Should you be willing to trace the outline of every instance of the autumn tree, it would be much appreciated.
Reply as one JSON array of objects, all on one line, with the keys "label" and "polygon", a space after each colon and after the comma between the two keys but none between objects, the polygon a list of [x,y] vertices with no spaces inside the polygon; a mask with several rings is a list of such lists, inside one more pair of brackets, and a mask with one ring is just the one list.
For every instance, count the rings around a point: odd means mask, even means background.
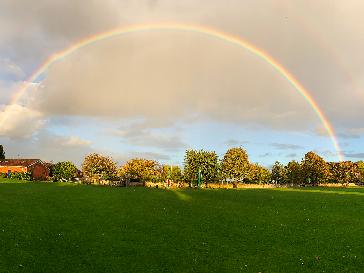
[{"label": "autumn tree", "polygon": [[284,165],[278,161],[277,161],[273,164],[271,172],[271,179],[272,183],[277,184],[285,184],[287,181],[287,171]]},{"label": "autumn tree", "polygon": [[356,161],[357,168],[358,166],[359,178],[359,182],[363,183],[364,181],[364,162],[362,161],[358,161],[357,163]]},{"label": "autumn tree", "polygon": [[221,163],[221,169],[223,178],[228,181],[237,182],[242,182],[243,180],[248,178],[249,173],[250,169],[250,165],[247,152],[243,148],[239,147],[237,148],[232,148],[227,151],[224,156]]},{"label": "autumn tree", "polygon": [[151,181],[155,182],[160,180],[162,175],[162,167],[157,161],[139,158],[135,158],[130,160],[125,164],[118,170],[118,176],[125,179],[143,181],[141,182]]},{"label": "autumn tree", "polygon": [[346,184],[359,182],[361,178],[361,174],[360,169],[358,164],[350,161],[343,161],[341,162],[333,162],[329,164],[330,174],[330,180],[336,183]]},{"label": "autumn tree", "polygon": [[5,158],[5,152],[3,146],[4,145],[0,145],[0,160],[4,160]]},{"label": "autumn tree", "polygon": [[89,178],[98,178],[104,180],[108,180],[113,179],[116,175],[117,169],[116,164],[111,158],[97,154],[98,153],[93,153],[86,156],[82,164],[82,171],[85,176]]},{"label": "autumn tree", "polygon": [[297,185],[302,183],[302,174],[301,167],[300,163],[294,160],[293,160],[289,162],[286,167],[286,175],[287,183],[294,185]]},{"label": "autumn tree", "polygon": [[329,168],[327,164],[324,159],[315,153],[311,151],[311,152],[306,153],[304,158],[301,163],[302,169],[303,179],[304,183],[310,185],[314,185],[314,186],[324,182],[329,178],[330,173]]},{"label": "autumn tree", "polygon": [[203,181],[206,183],[215,181],[218,176],[219,165],[218,167],[218,157],[215,151],[193,150],[187,150],[185,154],[184,163],[184,177],[186,181],[192,182],[197,180],[198,174],[200,170],[201,172]]},{"label": "autumn tree", "polygon": [[270,170],[258,164],[250,164],[250,166],[248,178],[249,183],[264,184],[269,183],[269,182],[271,178],[271,174]]}]

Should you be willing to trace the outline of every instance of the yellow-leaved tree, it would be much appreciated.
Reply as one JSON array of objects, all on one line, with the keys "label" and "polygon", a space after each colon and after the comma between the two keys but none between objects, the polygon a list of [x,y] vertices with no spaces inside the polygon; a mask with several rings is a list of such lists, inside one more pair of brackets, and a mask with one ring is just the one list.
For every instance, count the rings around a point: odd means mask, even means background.
[{"label": "yellow-leaved tree", "polygon": [[87,178],[94,180],[111,180],[115,178],[116,177],[117,169],[116,163],[109,157],[103,156],[99,154],[95,153],[93,153],[86,156],[82,164],[82,169],[83,175]]},{"label": "yellow-leaved tree", "polygon": [[118,170],[118,176],[123,179],[129,180],[133,180],[143,182],[151,181],[152,182],[156,182],[161,179],[162,171],[162,167],[157,161],[153,160],[143,159],[139,158],[135,158],[130,160],[125,164]]}]

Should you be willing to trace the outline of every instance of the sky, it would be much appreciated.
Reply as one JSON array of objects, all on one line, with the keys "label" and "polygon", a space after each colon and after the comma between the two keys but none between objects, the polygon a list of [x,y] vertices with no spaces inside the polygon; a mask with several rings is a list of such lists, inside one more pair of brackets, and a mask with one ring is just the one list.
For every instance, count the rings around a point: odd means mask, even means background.
[{"label": "sky", "polygon": [[[333,128],[344,159],[355,161],[364,159],[363,135],[364,101],[364,23],[362,17],[364,1],[324,0],[320,1],[302,0],[289,1],[279,0],[228,0],[224,1],[168,0],[61,0],[57,1],[39,0],[30,1],[2,0],[0,4],[0,121],[0,142],[5,148],[7,158],[37,158],[54,162],[70,160],[80,165],[85,155],[95,152],[110,156],[120,164],[133,157],[154,159],[166,164],[182,164],[186,149],[215,150],[221,157],[230,147],[242,147],[247,150],[251,161],[269,167],[277,160],[285,163],[291,160],[301,160],[306,152],[313,150],[330,162],[340,160],[331,139],[313,108],[282,74],[271,65],[247,50],[221,39],[190,31],[164,30],[144,31],[115,36],[85,46],[51,64],[38,78],[29,82],[30,77],[50,56],[88,37],[114,29],[147,24],[179,24],[206,27],[244,40],[270,55],[286,69],[310,94]],[[29,87],[17,101],[13,99],[25,83]]]}]

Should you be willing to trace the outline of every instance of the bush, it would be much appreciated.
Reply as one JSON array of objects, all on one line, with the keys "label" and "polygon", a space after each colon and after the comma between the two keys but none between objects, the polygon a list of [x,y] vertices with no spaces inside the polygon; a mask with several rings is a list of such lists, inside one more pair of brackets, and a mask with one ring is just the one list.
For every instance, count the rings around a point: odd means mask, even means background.
[{"label": "bush", "polygon": [[76,166],[71,162],[67,161],[63,162],[59,162],[53,165],[51,168],[53,179],[55,181],[69,181],[73,179],[77,176],[77,172],[78,170]]},{"label": "bush", "polygon": [[32,179],[32,174],[29,172],[23,173],[17,172],[13,172],[15,173],[11,173],[10,177],[8,178],[16,180],[31,181]]}]

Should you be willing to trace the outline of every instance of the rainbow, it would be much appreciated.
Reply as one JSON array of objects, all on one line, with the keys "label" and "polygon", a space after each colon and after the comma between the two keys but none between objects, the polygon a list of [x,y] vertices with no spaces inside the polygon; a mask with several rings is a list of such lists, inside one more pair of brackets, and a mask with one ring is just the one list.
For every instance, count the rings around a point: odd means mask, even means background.
[{"label": "rainbow", "polygon": [[[306,100],[318,117],[330,137],[340,162],[344,159],[332,126],[324,114],[310,94],[304,87],[290,72],[271,56],[267,53],[237,36],[207,27],[195,25],[170,23],[159,23],[157,24],[151,24],[133,25],[114,29],[91,36],[81,40],[66,48],[52,55],[26,80],[12,98],[9,106],[16,104],[23,95],[24,95],[30,84],[38,80],[41,75],[46,72],[51,65],[59,60],[68,56],[78,50],[93,43],[117,36],[138,32],[171,30],[172,31],[181,31],[197,33],[212,37],[240,47],[248,51],[263,60],[276,70],[281,76],[287,80],[302,97]],[[2,126],[7,118],[5,109],[3,117],[0,121],[0,126]]]}]

